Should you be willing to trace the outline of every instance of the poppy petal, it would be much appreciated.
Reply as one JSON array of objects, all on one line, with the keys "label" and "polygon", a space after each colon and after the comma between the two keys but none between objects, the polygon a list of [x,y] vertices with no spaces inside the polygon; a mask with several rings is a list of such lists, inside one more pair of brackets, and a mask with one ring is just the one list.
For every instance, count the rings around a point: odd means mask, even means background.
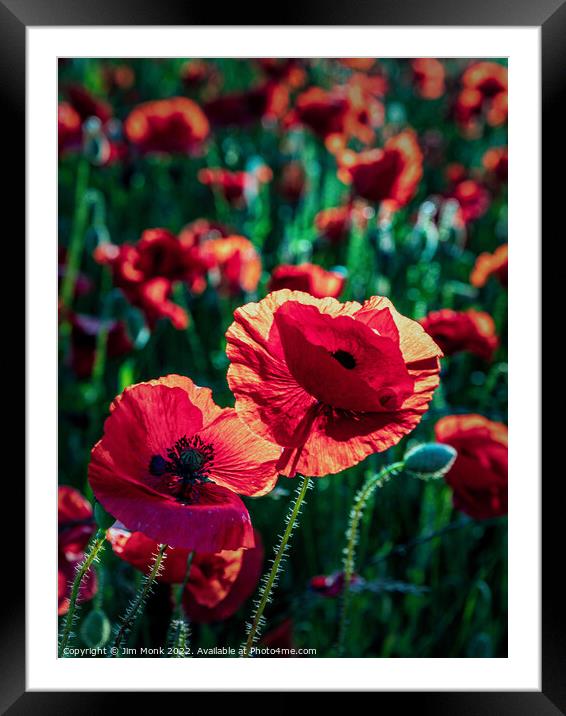
[{"label": "poppy petal", "polygon": [[243,495],[256,496],[265,495],[273,489],[278,477],[276,463],[282,451],[279,447],[255,435],[241,420],[234,409],[227,409],[213,422],[198,433],[203,442],[214,445],[214,456],[209,477],[217,484]]}]

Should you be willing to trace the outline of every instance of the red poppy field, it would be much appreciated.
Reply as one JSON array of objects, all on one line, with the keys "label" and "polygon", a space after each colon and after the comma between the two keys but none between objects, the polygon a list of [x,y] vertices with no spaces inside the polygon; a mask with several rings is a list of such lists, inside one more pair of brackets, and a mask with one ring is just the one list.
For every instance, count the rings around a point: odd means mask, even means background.
[{"label": "red poppy field", "polygon": [[59,166],[59,443],[58,570],[59,656],[112,658],[418,657],[501,657],[507,654],[507,64],[501,59],[82,59],[60,60],[58,126]]}]

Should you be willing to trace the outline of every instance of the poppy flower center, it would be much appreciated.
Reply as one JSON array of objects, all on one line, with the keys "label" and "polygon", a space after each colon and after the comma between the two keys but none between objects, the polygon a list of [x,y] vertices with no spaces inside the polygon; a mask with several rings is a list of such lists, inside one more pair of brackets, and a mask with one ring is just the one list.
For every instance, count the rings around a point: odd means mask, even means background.
[{"label": "poppy flower center", "polygon": [[350,370],[356,367],[356,361],[354,357],[348,352],[340,349],[332,353],[331,352],[331,356],[341,364],[345,368]]},{"label": "poppy flower center", "polygon": [[212,481],[209,477],[209,471],[214,455],[213,447],[204,443],[199,436],[195,436],[189,440],[185,435],[166,451],[167,459],[159,454],[153,455],[150,460],[149,471],[155,477],[168,477],[166,485],[168,491],[173,493],[178,500],[189,504],[198,502],[200,485]]}]

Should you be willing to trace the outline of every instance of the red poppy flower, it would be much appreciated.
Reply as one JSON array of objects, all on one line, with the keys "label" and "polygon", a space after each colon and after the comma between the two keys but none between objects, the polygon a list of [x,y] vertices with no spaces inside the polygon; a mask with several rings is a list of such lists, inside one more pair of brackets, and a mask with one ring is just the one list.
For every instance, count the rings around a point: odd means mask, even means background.
[{"label": "red poppy flower", "polygon": [[463,312],[455,311],[451,309],[441,309],[441,310],[429,313],[421,322],[424,329],[441,348],[445,355],[452,355],[459,352],[468,351],[487,361],[491,360],[499,344],[493,319],[489,314],[471,309]]},{"label": "red poppy flower", "polygon": [[[216,553],[195,553],[192,559],[188,581],[184,598],[184,607],[191,621],[200,623],[223,620],[232,615],[255,590],[260,576],[263,559],[263,548],[261,538],[258,532],[254,530],[255,545],[252,549],[226,550]],[[131,533],[125,529],[114,527],[108,531],[107,536],[112,545],[114,553],[144,573],[149,571],[153,555],[157,552],[158,544],[140,532]],[[190,550],[167,548],[163,569],[157,581],[180,584],[184,582]]]},{"label": "red poppy flower", "polygon": [[505,183],[508,178],[508,152],[507,147],[493,147],[485,152],[482,162],[486,170],[495,177],[498,183]]},{"label": "red poppy flower", "polygon": [[456,184],[455,187],[448,192],[447,197],[456,199],[459,204],[463,221],[467,224],[481,217],[487,212],[491,200],[490,195],[486,188],[476,181],[471,179],[466,179]]},{"label": "red poppy flower", "polygon": [[58,518],[59,548],[68,557],[75,558],[81,555],[95,529],[92,506],[88,501],[79,491],[72,487],[61,484],[58,489]]},{"label": "red poppy flower", "polygon": [[442,418],[435,426],[436,441],[454,446],[458,453],[455,463],[445,478],[453,490],[454,507],[477,519],[484,519],[507,514],[508,454],[508,430],[504,424],[492,421],[480,415],[452,415]]},{"label": "red poppy flower", "polygon": [[270,182],[272,178],[272,173],[268,166],[261,166],[257,170],[250,172],[238,171],[234,172],[220,168],[200,170],[198,174],[198,180],[203,184],[217,191],[231,204],[235,206],[244,205],[248,196],[257,194],[261,184]]},{"label": "red poppy flower", "polygon": [[[70,600],[71,589],[77,570],[81,563],[84,555],[81,554],[78,558],[66,557],[59,552],[58,565],[58,616],[65,615],[68,611]],[[77,603],[81,603],[92,600],[96,594],[98,588],[98,584],[96,574],[92,566],[87,572],[80,586],[77,599]]]},{"label": "red poppy flower", "polygon": [[365,74],[357,73],[350,78],[344,88],[349,102],[349,110],[345,120],[344,133],[346,140],[353,137],[365,144],[371,144],[375,139],[375,130],[384,125],[385,115],[385,107],[379,98],[383,96],[384,88],[382,80],[379,76],[369,76]]},{"label": "red poppy flower", "polygon": [[293,636],[293,632],[294,626],[291,618],[287,618],[277,626],[265,633],[259,643],[259,647],[266,647],[276,651],[272,654],[259,654],[257,655],[264,658],[275,657],[273,658],[284,657],[293,657],[294,655],[288,652],[295,649],[295,644]]},{"label": "red poppy flower", "polygon": [[104,436],[93,449],[89,469],[89,480],[94,493],[105,509],[119,520],[131,531],[141,531],[154,540],[171,546],[206,552],[252,547],[254,543],[249,514],[237,494],[262,495],[272,490],[277,478],[275,465],[279,452],[275,446],[254,436],[238,418],[234,409],[222,409],[215,405],[209,389],[197,387],[189,378],[173,375],[132,386],[115,399],[104,427]]},{"label": "red poppy flower", "polygon": [[209,240],[202,245],[202,257],[213,266],[211,273],[213,282],[215,281],[219,291],[226,294],[236,296],[244,292],[250,293],[256,290],[261,274],[262,266],[260,256],[252,244],[247,238],[240,236],[228,236],[230,237]]},{"label": "red poppy flower", "polygon": [[369,454],[387,449],[416,427],[426,409],[439,380],[439,358],[442,352],[419,324],[399,314],[387,298],[373,297],[361,305],[355,302],[341,303],[331,298],[317,299],[307,294],[285,290],[272,292],[264,300],[236,309],[234,322],[227,331],[227,352],[231,362],[228,372],[228,382],[235,395],[238,413],[254,432],[286,448],[278,467],[293,476],[296,471],[313,477],[338,472],[359,462]]},{"label": "red poppy flower", "polygon": [[420,96],[426,99],[437,99],[443,95],[445,91],[445,71],[443,63],[439,60],[434,58],[418,58],[411,61],[411,65],[413,72],[414,82]]},{"label": "red poppy flower", "polygon": [[102,329],[106,327],[108,331],[106,349],[108,357],[112,358],[129,353],[133,348],[133,344],[127,332],[126,327],[123,321],[113,321],[105,322],[95,317],[78,314],[73,314],[71,318],[71,366],[77,377],[84,379],[91,376],[94,365],[97,340]]},{"label": "red poppy flower", "polygon": [[476,118],[484,113],[489,124],[495,126],[503,124],[507,118],[508,78],[507,68],[497,63],[483,61],[474,64],[467,68],[461,79],[462,89],[456,101],[455,111],[456,119],[465,127],[470,127]]},{"label": "red poppy flower", "polygon": [[315,224],[320,234],[333,243],[339,243],[346,239],[354,223],[363,228],[367,223],[367,207],[362,203],[358,204],[349,204],[344,206],[325,209],[321,210],[315,217]]},{"label": "red poppy flower", "polygon": [[210,240],[230,236],[230,231],[218,222],[211,222],[205,219],[199,219],[185,226],[179,234],[179,240],[185,254],[186,262],[186,271],[185,280],[188,284],[191,291],[196,294],[202,293],[207,286],[206,278],[208,271],[214,267],[215,263],[214,256],[202,250],[206,242]]},{"label": "red poppy flower", "polygon": [[351,69],[359,71],[368,71],[372,69],[375,64],[377,60],[374,58],[339,58],[338,62]]},{"label": "red poppy flower", "polygon": [[[61,485],[58,489],[58,615],[64,615],[68,610],[71,585],[76,573],[76,569],[84,557],[84,549],[95,530],[92,507],[79,491],[69,486]],[[93,598],[96,591],[96,579],[94,571],[90,569],[80,588],[78,601],[86,601]]]},{"label": "red poppy flower", "polygon": [[318,87],[311,87],[297,97],[294,110],[287,122],[297,122],[306,126],[323,139],[332,134],[342,134],[345,129],[345,123],[350,107],[346,94],[342,92],[328,91]]},{"label": "red poppy flower", "polygon": [[383,149],[372,149],[357,153],[350,150],[343,151],[338,157],[339,167],[338,175],[341,180],[352,185],[358,195],[372,202],[380,202],[384,200],[393,200],[400,206],[405,205],[414,196],[422,175],[422,161],[423,157],[414,132],[407,130],[387,140]]},{"label": "red poppy flower", "polygon": [[185,310],[170,300],[174,283],[180,281],[186,282],[191,286],[199,286],[204,277],[207,267],[202,261],[198,250],[194,251],[172,233],[162,228],[144,230],[139,241],[135,245],[125,244],[118,246],[106,243],[99,246],[94,253],[95,260],[111,267],[115,285],[121,288],[130,302],[142,310],[149,326],[153,327],[160,318],[168,318],[177,329],[185,329],[188,324],[188,316]]},{"label": "red poppy flower", "polygon": [[181,80],[183,84],[188,90],[192,90],[202,87],[206,85],[208,93],[214,88],[218,88],[221,83],[221,78],[219,72],[213,64],[200,59],[194,59],[186,62],[182,65],[180,72]]},{"label": "red poppy flower", "polygon": [[306,72],[302,65],[303,61],[297,58],[258,58],[257,61],[264,73],[273,81],[277,83],[281,83],[295,89],[302,86],[306,80]]},{"label": "red poppy flower", "polygon": [[483,287],[491,276],[496,276],[500,283],[507,288],[508,280],[508,244],[503,244],[497,248],[493,254],[485,252],[479,255],[476,261],[470,277],[471,284],[476,287]]},{"label": "red poppy flower", "polygon": [[136,77],[134,69],[129,64],[120,64],[118,65],[107,65],[103,67],[103,77],[106,90],[110,93],[118,91],[125,91],[131,89],[134,85]]},{"label": "red poppy flower", "polygon": [[228,126],[233,125],[242,126],[254,123],[264,119],[275,121],[281,117],[287,109],[289,98],[288,89],[284,83],[269,81],[257,87],[244,92],[221,95],[205,103],[204,108],[207,116],[213,125],[222,126]]},{"label": "red poppy flower", "polygon": [[188,98],[180,97],[171,98],[143,103],[134,108],[125,121],[124,126],[126,137],[144,153],[194,153],[199,150],[209,134],[209,123],[200,106]]},{"label": "red poppy flower", "polygon": [[336,298],[341,294],[345,284],[345,278],[342,274],[332,271],[326,271],[322,267],[312,264],[306,263],[298,266],[288,265],[280,265],[273,270],[269,284],[268,290],[273,291],[285,288],[292,290],[305,292],[317,298],[323,298],[329,296]]},{"label": "red poppy flower", "polygon": [[298,202],[304,192],[306,184],[306,175],[304,167],[302,163],[298,161],[291,161],[284,165],[279,183],[279,190],[283,197],[292,203]]},{"label": "red poppy flower", "polygon": [[[318,575],[311,578],[310,583],[311,590],[326,598],[334,598],[340,596],[343,592],[345,580],[345,576],[343,572],[338,572],[331,575]],[[351,580],[351,585],[358,584],[361,580],[358,574],[353,574]]]},{"label": "red poppy flower", "polygon": [[76,110],[67,102],[61,102],[58,106],[58,150],[60,155],[69,150],[75,150],[81,146],[82,136],[82,124],[80,116]]},{"label": "red poppy flower", "polygon": [[82,122],[91,117],[97,117],[103,124],[110,120],[113,114],[112,108],[108,103],[101,99],[96,97],[85,88],[79,85],[72,85],[67,88],[66,93],[73,108],[79,115]]}]

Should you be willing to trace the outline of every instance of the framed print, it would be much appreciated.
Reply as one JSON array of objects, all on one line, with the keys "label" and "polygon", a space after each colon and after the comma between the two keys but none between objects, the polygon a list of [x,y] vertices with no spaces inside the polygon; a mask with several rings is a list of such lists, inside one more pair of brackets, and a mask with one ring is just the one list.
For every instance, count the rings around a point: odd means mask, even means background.
[{"label": "framed print", "polygon": [[[561,610],[554,602],[556,570],[543,560],[560,540],[559,483],[541,485],[540,384],[541,126],[552,139],[543,149],[558,153],[564,5],[510,10],[498,3],[471,8],[403,6],[366,12],[330,7],[325,18],[311,8],[272,27],[251,23],[211,26],[202,12],[131,2],[114,9],[102,2],[87,8],[2,2],[4,93],[14,128],[26,125],[26,520],[25,605],[23,569],[10,552],[9,609],[3,620],[3,696],[7,713],[74,711],[89,690],[93,713],[105,709],[105,692],[254,691],[374,691],[377,699],[410,699],[432,713],[559,713],[566,708]],[[22,149],[7,141],[7,161],[22,172]],[[555,183],[545,182],[545,209],[560,206]]]}]

